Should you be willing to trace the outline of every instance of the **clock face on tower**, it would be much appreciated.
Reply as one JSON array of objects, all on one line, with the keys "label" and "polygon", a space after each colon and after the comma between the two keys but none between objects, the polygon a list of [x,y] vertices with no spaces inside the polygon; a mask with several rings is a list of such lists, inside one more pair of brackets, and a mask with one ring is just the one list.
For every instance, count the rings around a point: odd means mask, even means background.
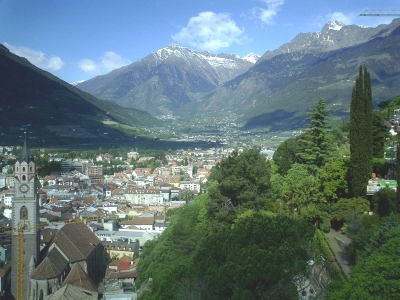
[{"label": "clock face on tower", "polygon": [[26,184],[21,184],[19,187],[19,191],[22,193],[26,193],[29,192],[29,186]]}]

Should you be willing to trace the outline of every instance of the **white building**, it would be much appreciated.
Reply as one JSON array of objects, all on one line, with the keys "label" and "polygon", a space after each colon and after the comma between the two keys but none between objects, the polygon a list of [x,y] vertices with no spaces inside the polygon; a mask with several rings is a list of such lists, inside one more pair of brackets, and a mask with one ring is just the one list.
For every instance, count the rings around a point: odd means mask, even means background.
[{"label": "white building", "polygon": [[200,185],[199,181],[181,181],[180,184],[180,189],[182,190],[187,189],[185,190],[196,191],[199,193],[200,193]]},{"label": "white building", "polygon": [[12,206],[12,202],[14,197],[14,191],[10,190],[6,190],[6,191],[1,192],[0,196],[1,202],[2,203],[8,207],[10,207]]},{"label": "white building", "polygon": [[155,204],[160,204],[164,203],[164,198],[162,193],[160,193],[160,190],[140,189],[131,189],[124,194],[124,198],[132,204],[150,205]]},{"label": "white building", "polygon": [[101,241],[111,241],[122,240],[127,239],[133,241],[138,241],[139,245],[143,245],[149,240],[153,240],[157,238],[159,236],[161,232],[154,232],[156,231],[151,232],[143,230],[120,229],[119,231],[97,230],[99,231],[94,232],[98,237]]}]

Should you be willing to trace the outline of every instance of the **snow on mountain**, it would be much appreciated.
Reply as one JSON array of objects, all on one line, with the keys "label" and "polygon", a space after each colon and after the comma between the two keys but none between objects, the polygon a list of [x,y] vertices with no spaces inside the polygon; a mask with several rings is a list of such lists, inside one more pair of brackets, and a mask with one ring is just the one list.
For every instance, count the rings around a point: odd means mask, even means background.
[{"label": "snow on mountain", "polygon": [[245,56],[241,58],[244,60],[250,62],[254,64],[255,64],[260,57],[261,56],[254,53],[250,53]]},{"label": "snow on mountain", "polygon": [[81,80],[77,81],[70,83],[71,85],[76,86],[79,84],[84,82],[86,80]]},{"label": "snow on mountain", "polygon": [[284,44],[276,50],[268,51],[262,56],[261,60],[268,59],[281,54],[287,54],[296,55],[298,59],[308,53],[322,52],[331,51],[356,45],[361,44],[369,40],[373,36],[381,31],[380,27],[373,28],[371,27],[365,27],[357,25],[348,25],[336,20],[331,20],[324,25],[320,32],[300,33],[288,43]]},{"label": "snow on mountain", "polygon": [[331,30],[339,30],[346,25],[338,21],[332,20],[328,22],[327,25],[330,31]]},{"label": "snow on mountain", "polygon": [[205,63],[209,64],[212,68],[216,69],[222,67],[232,69],[238,68],[238,64],[240,60],[243,60],[254,63],[254,62],[248,59],[244,59],[237,56],[239,55],[222,53],[217,55],[211,53],[207,51],[200,52],[184,47],[172,43],[165,48],[159,49],[154,53],[150,54],[157,60],[162,61],[174,57],[182,58],[189,61],[198,61],[199,64]]},{"label": "snow on mountain", "polygon": [[78,86],[83,90],[92,93],[97,97],[104,99],[116,101],[124,106],[131,107],[163,115],[174,111],[196,99],[202,95],[208,93],[224,83],[246,72],[254,63],[247,61],[234,54],[221,53],[216,55],[207,51],[201,52],[174,44],[171,44],[150,54],[140,60],[127,66],[113,71],[108,74],[96,77]]}]

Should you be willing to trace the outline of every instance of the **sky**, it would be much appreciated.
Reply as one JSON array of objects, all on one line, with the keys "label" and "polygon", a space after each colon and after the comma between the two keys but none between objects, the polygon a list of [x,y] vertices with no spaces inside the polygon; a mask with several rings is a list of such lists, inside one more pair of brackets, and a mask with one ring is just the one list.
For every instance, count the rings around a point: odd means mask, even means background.
[{"label": "sky", "polygon": [[0,0],[0,42],[12,52],[27,59],[33,64],[70,83],[82,80],[86,80],[140,60],[149,54],[174,43],[194,50],[207,51],[217,54],[222,52],[236,54],[242,57],[252,52],[261,55],[269,50],[273,50],[290,41],[300,32],[318,32],[330,20],[338,20],[347,25],[353,24],[376,27],[380,24],[389,24],[394,17],[359,17],[365,11],[387,13],[400,11],[400,2],[396,0],[351,0],[210,0],[29,0]]}]

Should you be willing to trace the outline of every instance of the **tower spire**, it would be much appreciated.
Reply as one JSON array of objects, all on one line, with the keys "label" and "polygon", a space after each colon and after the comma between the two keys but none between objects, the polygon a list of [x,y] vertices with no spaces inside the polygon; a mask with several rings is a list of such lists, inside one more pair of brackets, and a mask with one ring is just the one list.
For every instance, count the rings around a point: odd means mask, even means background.
[{"label": "tower spire", "polygon": [[27,145],[27,134],[28,133],[24,132],[24,143],[22,149],[18,155],[18,160],[20,163],[24,161],[28,163],[29,165],[29,162],[34,161],[34,157]]}]

